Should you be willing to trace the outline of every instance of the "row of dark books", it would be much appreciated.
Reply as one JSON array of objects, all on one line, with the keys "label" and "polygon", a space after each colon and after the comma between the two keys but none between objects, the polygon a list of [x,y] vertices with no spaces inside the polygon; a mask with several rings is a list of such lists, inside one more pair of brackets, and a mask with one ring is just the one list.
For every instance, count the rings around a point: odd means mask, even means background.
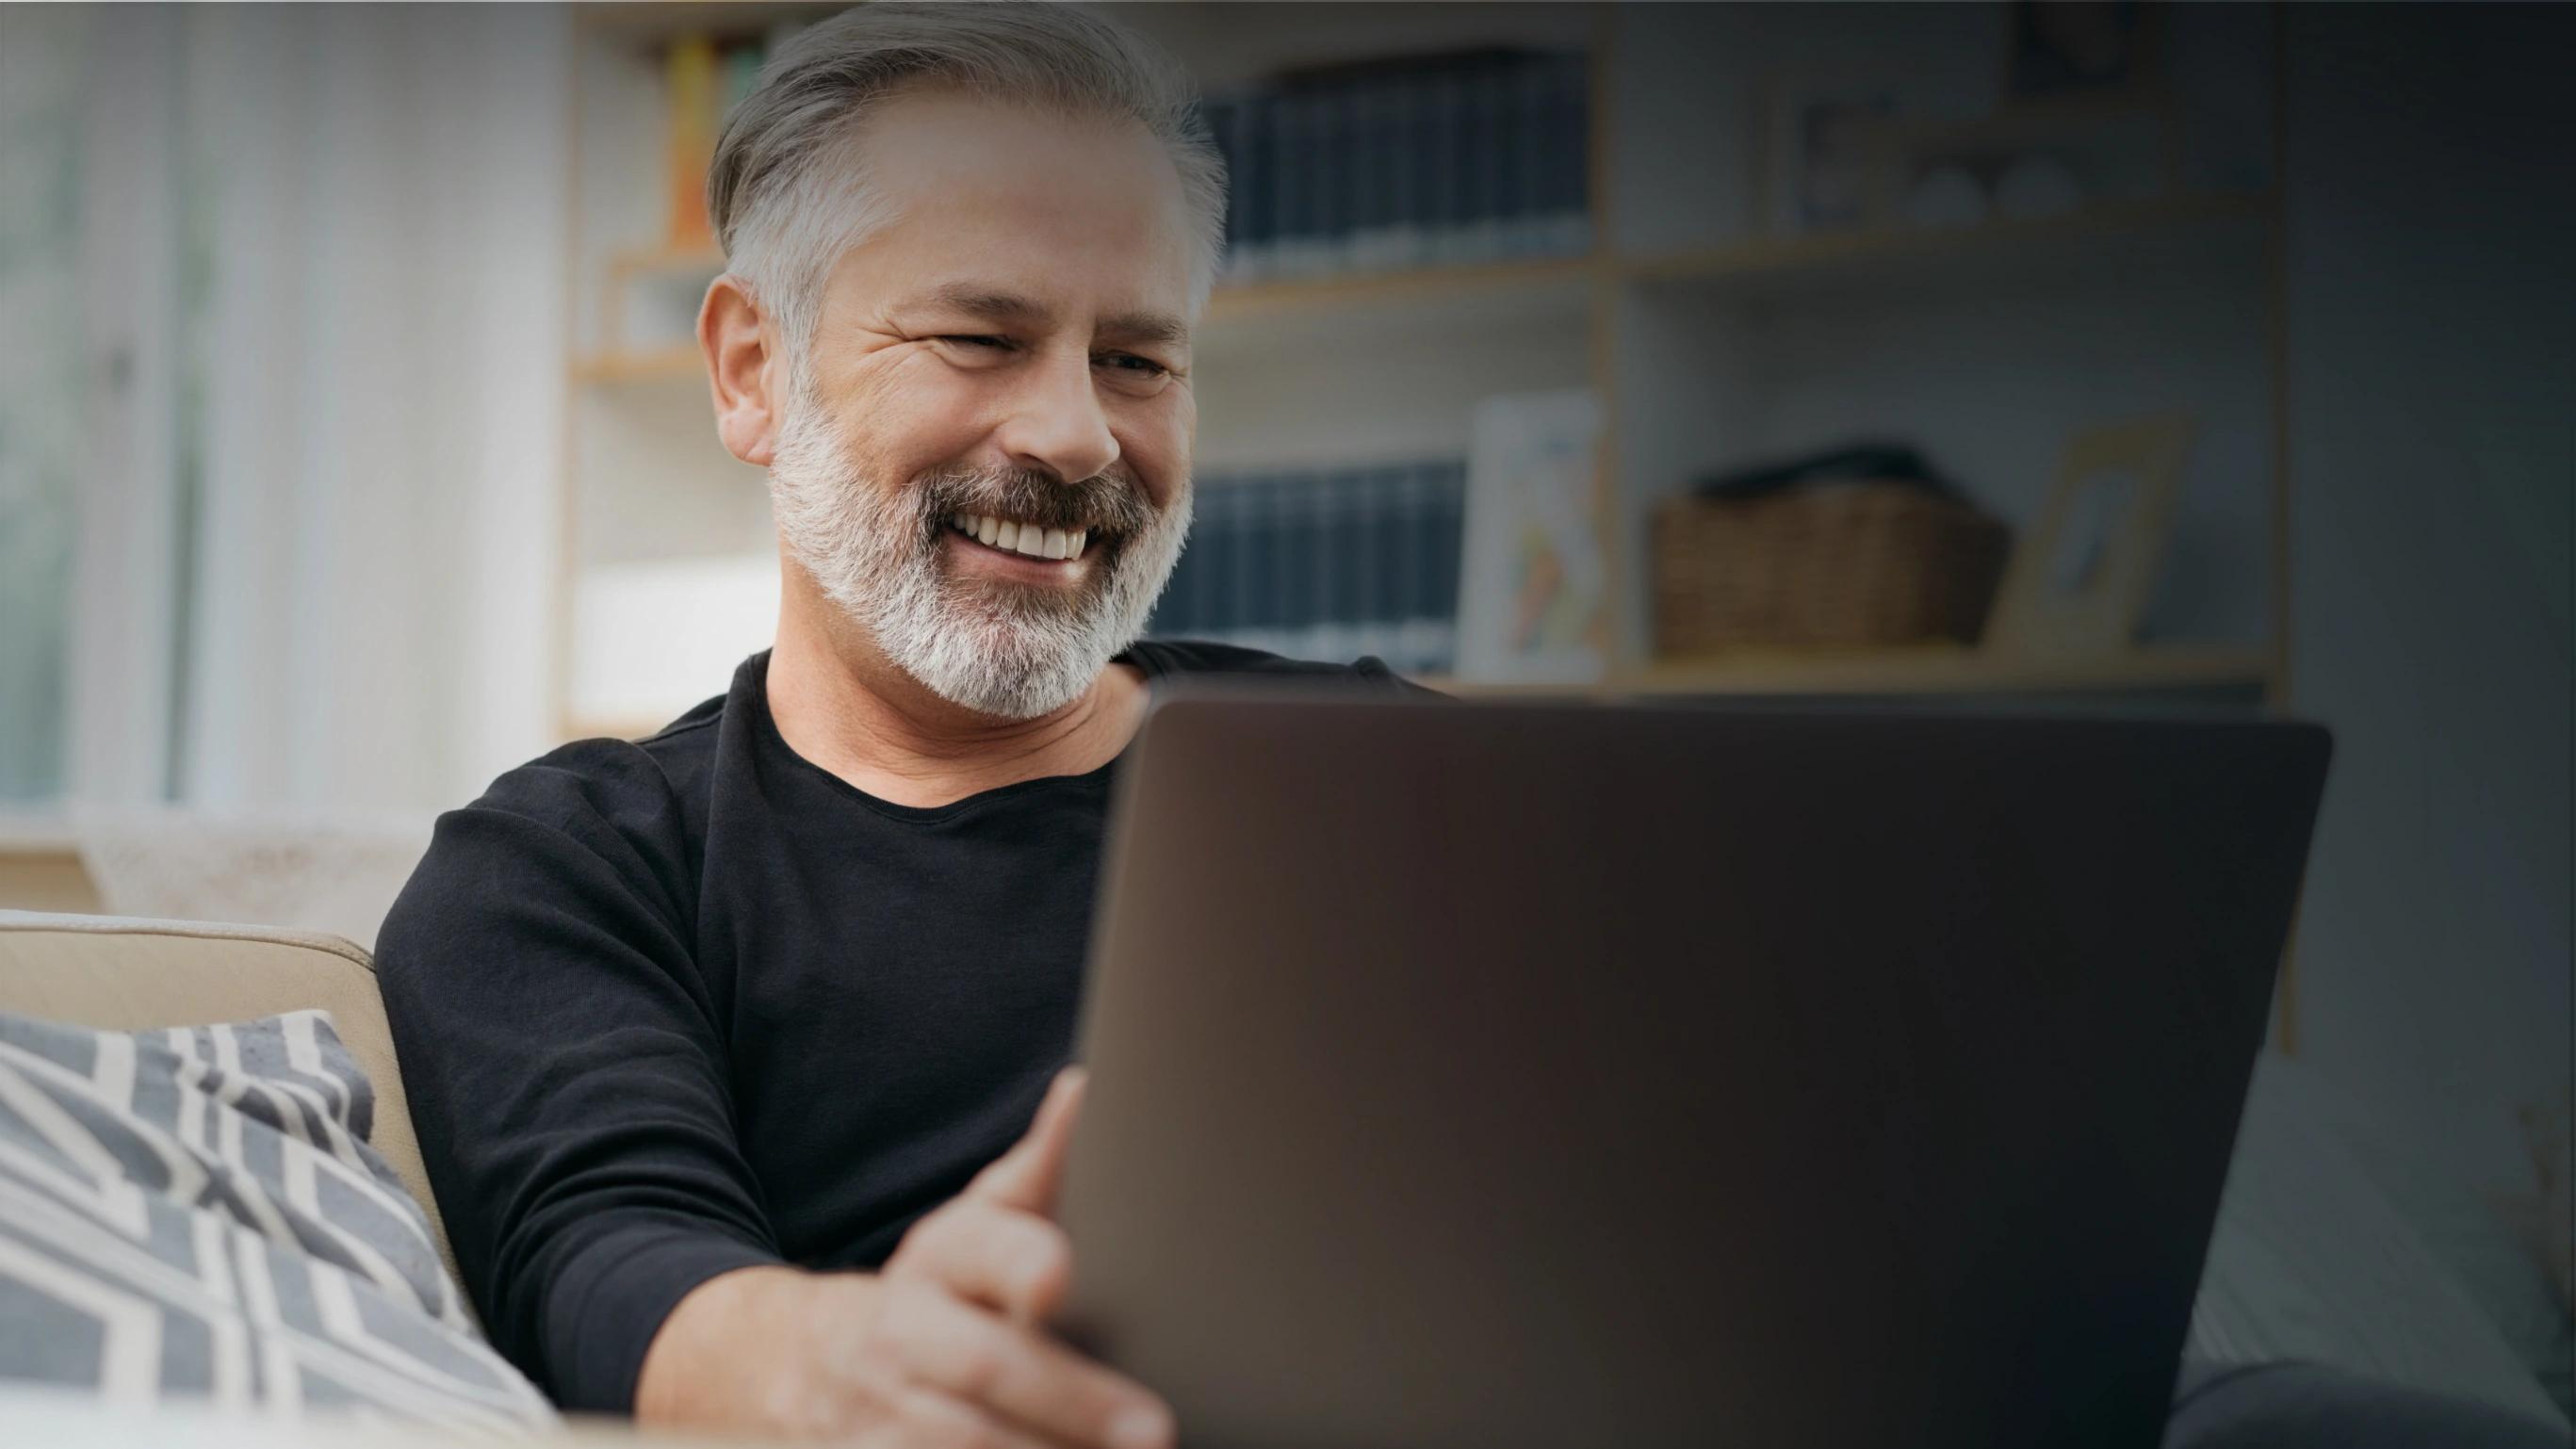
[{"label": "row of dark books", "polygon": [[1416,60],[1367,63],[1292,76],[1270,91],[1209,98],[1202,108],[1231,174],[1227,279],[1307,276],[1586,252],[1592,240],[1588,209],[1590,102],[1588,58],[1581,54],[1494,50]]},{"label": "row of dark books", "polygon": [[1189,542],[1150,623],[1154,635],[1238,643],[1296,657],[1343,661],[1371,653],[1404,673],[1446,673],[1454,663],[1466,465],[1463,459],[1447,458],[1407,464],[1199,475]]}]

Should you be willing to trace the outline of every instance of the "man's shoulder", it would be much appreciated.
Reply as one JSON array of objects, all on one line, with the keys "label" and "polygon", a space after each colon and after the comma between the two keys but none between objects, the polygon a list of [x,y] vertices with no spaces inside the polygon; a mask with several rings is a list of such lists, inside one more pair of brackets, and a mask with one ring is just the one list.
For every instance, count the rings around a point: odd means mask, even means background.
[{"label": "man's shoulder", "polygon": [[1321,683],[1342,683],[1403,694],[1432,693],[1403,678],[1376,656],[1365,656],[1348,663],[1300,659],[1235,644],[1185,639],[1148,639],[1132,645],[1126,654],[1155,678],[1207,675],[1242,675],[1311,680]]},{"label": "man's shoulder", "polygon": [[572,740],[495,777],[473,801],[442,816],[431,855],[484,857],[493,862],[571,851],[662,874],[694,856],[689,838],[703,815],[726,698],[719,696],[695,707],[652,734],[638,738],[595,737]]},{"label": "man's shoulder", "polygon": [[640,812],[657,813],[683,796],[692,783],[702,780],[713,748],[721,701],[711,701],[650,735],[639,738],[596,737],[572,740],[496,777],[470,808],[496,809],[562,823],[561,817],[633,818]]},{"label": "man's shoulder", "polygon": [[439,817],[431,843],[379,933],[379,968],[399,975],[416,961],[441,958],[449,941],[471,939],[526,910],[636,912],[671,926],[685,919],[692,893],[693,821],[704,816],[687,794],[703,787],[714,722],[686,716],[643,740],[593,738],[571,741],[495,777],[476,799]]}]

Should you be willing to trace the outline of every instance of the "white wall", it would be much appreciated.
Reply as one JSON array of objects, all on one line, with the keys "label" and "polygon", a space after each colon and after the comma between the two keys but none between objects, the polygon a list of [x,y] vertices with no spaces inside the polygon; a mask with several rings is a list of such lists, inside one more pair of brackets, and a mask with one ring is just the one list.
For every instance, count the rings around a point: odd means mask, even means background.
[{"label": "white wall", "polygon": [[2565,74],[2576,14],[2560,7],[2433,8],[2289,6],[2289,298],[2293,507],[2293,705],[2339,735],[2299,939],[2298,1051],[2373,1107],[2388,1129],[2481,1189],[2510,1190],[2530,1181],[2513,1113],[2524,1102],[2567,1102],[2570,1070],[2570,503],[2576,492],[2576,267],[2570,267],[2576,144]]}]

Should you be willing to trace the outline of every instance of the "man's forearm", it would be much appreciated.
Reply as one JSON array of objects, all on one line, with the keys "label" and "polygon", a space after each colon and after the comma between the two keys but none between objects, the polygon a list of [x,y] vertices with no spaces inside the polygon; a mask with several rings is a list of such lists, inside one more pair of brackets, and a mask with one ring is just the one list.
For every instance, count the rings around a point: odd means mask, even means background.
[{"label": "man's forearm", "polygon": [[839,1406],[818,1402],[798,1387],[791,1362],[826,1341],[839,1339],[866,1317],[878,1285],[874,1275],[850,1272],[823,1274],[781,1265],[736,1269],[708,1280],[682,1298],[650,1342],[637,1382],[634,1407],[638,1423],[662,1426],[766,1427],[788,1434],[829,1432],[839,1421]]},{"label": "man's forearm", "polygon": [[1148,1390],[1070,1350],[1043,1327],[1063,1298],[1071,1270],[1070,1243],[1044,1212],[1053,1198],[1081,1087],[1077,1073],[1060,1074],[1029,1133],[952,1201],[914,1223],[880,1273],[816,1273],[765,1264],[708,1277],[682,1297],[647,1344],[633,1394],[636,1417],[645,1424],[714,1427],[805,1437],[859,1438],[881,1432],[904,1443],[1006,1445],[1043,1443],[1081,1449],[1169,1449],[1175,1439],[1171,1411]]}]

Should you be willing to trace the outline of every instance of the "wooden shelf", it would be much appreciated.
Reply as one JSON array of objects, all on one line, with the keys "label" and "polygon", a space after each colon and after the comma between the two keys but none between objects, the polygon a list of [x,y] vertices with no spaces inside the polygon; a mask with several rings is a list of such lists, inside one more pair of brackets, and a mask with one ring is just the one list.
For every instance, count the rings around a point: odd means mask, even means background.
[{"label": "wooden shelf", "polygon": [[[1751,284],[1983,259],[2010,266],[2042,254],[2080,258],[2121,239],[2176,237],[2201,227],[2259,224],[2271,215],[2274,199],[2267,193],[2212,193],[1947,230],[1878,230],[1748,242],[1710,249],[1637,258],[1580,257],[1527,259],[1361,275],[1285,279],[1220,286],[1211,297],[1204,322],[1211,328],[1297,316],[1381,312],[1441,301],[1514,298],[1530,305],[1556,305],[1567,288],[1599,282]],[[580,382],[622,384],[698,376],[702,365],[694,347],[678,346],[598,355],[581,361],[574,373]],[[619,277],[721,269],[721,256],[704,249],[661,248],[622,253],[610,264]]]},{"label": "wooden shelf", "polygon": [[658,274],[704,274],[710,278],[724,269],[725,259],[721,251],[711,245],[666,245],[616,252],[607,260],[611,278]]},{"label": "wooden shelf", "polygon": [[1361,275],[1287,279],[1220,286],[1210,299],[1208,322],[1266,319],[1292,313],[1356,311],[1463,293],[1543,295],[1552,288],[1572,282],[1754,282],[1982,255],[2010,262],[2037,252],[2079,253],[2112,239],[2179,235],[2206,227],[2255,226],[2270,217],[2278,199],[2268,192],[2201,192],[2140,202],[2096,206],[2049,217],[1996,221],[1970,227],[1857,230],[1783,239],[1760,239],[1693,251],[1633,257],[1595,256],[1527,259]]},{"label": "wooden shelf", "polygon": [[1435,266],[1396,271],[1250,282],[1220,286],[1211,296],[1204,321],[1211,325],[1259,319],[1295,312],[1354,310],[1462,293],[1503,292],[1589,281],[1603,273],[1603,262],[1592,256],[1516,259],[1476,264]]},{"label": "wooden shelf", "polygon": [[2257,224],[2273,214],[2275,197],[2263,192],[2211,192],[2084,208],[2048,217],[2002,220],[1955,228],[1860,229],[1792,238],[1760,240],[1622,261],[1617,268],[1622,279],[1639,282],[1743,282],[1831,273],[1984,254],[2005,258],[2041,251],[2079,252],[2115,238],[2177,233],[2212,224]]},{"label": "wooden shelf", "polygon": [[1930,648],[1882,653],[1747,655],[1652,663],[1608,681],[1601,692],[1642,695],[1820,695],[2021,694],[2264,687],[2272,678],[2272,656],[2260,648],[2172,646],[2090,658],[2015,657],[1965,649]]},{"label": "wooden shelf", "polygon": [[574,365],[572,375],[577,384],[618,385],[704,379],[705,371],[704,358],[695,344],[676,344],[662,348],[604,353],[580,359]]},{"label": "wooden shelf", "polygon": [[[1755,654],[1649,664],[1588,684],[1527,684],[1469,680],[1443,675],[1411,675],[1415,683],[1467,699],[1536,698],[1628,699],[1751,696],[1786,698],[1803,696],[1872,697],[2126,693],[2184,690],[2261,690],[2272,681],[2270,654],[2257,648],[2168,646],[2094,658],[2002,658],[1967,649],[1937,648],[1841,654]],[[666,726],[686,705],[656,717],[575,719],[568,724],[572,737],[642,738]]]}]

